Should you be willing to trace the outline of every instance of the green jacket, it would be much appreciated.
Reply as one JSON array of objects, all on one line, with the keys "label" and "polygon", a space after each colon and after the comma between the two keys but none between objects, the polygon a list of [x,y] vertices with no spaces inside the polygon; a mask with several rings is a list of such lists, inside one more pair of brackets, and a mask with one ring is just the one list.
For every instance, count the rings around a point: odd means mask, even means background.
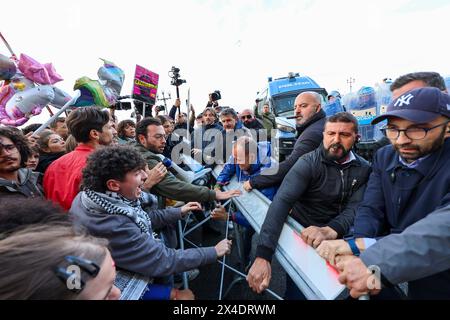
[{"label": "green jacket", "polygon": [[258,109],[255,105],[254,110],[255,117],[261,120],[262,120],[263,127],[267,130],[268,138],[270,138],[270,133],[272,129],[276,129],[276,123],[275,116],[271,113],[263,113],[259,114]]},{"label": "green jacket", "polygon": [[[176,177],[176,176],[169,171],[162,181],[155,185],[151,190],[154,193],[160,196],[180,201],[186,201],[211,202],[216,199],[215,191],[203,186],[198,186],[184,182]],[[158,155],[147,149],[139,143],[136,143],[132,146],[139,151],[148,164],[149,169],[153,168],[160,162],[162,162]]]}]

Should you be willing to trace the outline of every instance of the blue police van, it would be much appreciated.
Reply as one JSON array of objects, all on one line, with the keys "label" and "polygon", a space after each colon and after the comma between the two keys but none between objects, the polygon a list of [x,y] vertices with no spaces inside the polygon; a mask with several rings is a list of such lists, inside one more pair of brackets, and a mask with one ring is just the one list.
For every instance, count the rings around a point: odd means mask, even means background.
[{"label": "blue police van", "polygon": [[257,104],[258,112],[260,115],[264,104],[268,103],[270,107],[271,112],[275,115],[277,126],[276,136],[272,138],[272,142],[275,139],[273,147],[273,157],[280,161],[284,160],[284,158],[292,152],[296,139],[296,130],[295,119],[287,119],[294,115],[294,102],[297,95],[302,92],[309,91],[313,91],[319,93],[322,97],[324,106],[327,95],[327,91],[321,87],[310,77],[291,72],[285,77],[274,79],[271,77],[268,78],[268,82],[265,88],[257,94]]}]

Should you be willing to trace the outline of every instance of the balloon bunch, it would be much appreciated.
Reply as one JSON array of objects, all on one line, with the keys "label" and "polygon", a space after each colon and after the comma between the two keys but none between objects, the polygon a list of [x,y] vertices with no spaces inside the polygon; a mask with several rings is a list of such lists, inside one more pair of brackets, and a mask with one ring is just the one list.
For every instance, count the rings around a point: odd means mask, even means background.
[{"label": "balloon bunch", "polygon": [[20,126],[27,122],[30,117],[40,114],[43,108],[50,104],[58,108],[60,108],[72,98],[68,94],[53,85],[62,80],[61,76],[56,71],[51,63],[43,64],[22,53],[19,60],[14,56],[10,58],[0,54],[0,81],[4,81],[0,89],[0,123],[5,125],[16,126]]},{"label": "balloon bunch", "polygon": [[79,90],[81,94],[80,98],[77,99],[75,106],[84,106],[93,105],[105,107],[110,107],[117,103],[124,80],[124,72],[112,62],[103,59],[104,65],[98,69],[98,74],[99,80],[93,80],[87,77],[80,78],[75,82],[74,90]]}]

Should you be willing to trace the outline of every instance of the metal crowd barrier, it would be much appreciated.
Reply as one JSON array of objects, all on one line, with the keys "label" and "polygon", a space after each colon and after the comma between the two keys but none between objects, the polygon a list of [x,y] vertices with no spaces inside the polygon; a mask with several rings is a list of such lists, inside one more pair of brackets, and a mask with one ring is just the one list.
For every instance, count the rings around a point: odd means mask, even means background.
[{"label": "metal crowd barrier", "polygon": [[[312,247],[303,242],[299,234],[303,228],[300,224],[290,217],[289,217],[283,228],[278,242],[278,246],[275,253],[276,258],[298,287],[309,300],[328,300],[341,299],[347,297],[348,293],[344,286],[338,282],[338,272],[322,258],[317,253]],[[243,191],[242,186],[235,176],[226,187],[225,185],[225,190],[238,189],[242,190],[243,194],[232,199],[235,206],[239,209],[249,222],[254,229],[259,234],[271,201],[258,191],[254,190],[247,192]],[[215,178],[219,175],[223,168],[222,164],[214,168],[213,174]]]}]

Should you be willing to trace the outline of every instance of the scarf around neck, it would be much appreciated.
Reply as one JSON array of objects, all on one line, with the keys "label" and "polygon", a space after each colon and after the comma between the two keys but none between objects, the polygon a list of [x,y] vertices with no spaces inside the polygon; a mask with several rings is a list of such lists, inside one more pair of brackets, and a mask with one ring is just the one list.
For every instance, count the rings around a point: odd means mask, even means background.
[{"label": "scarf around neck", "polygon": [[140,229],[142,232],[152,236],[151,227],[151,221],[149,215],[142,208],[140,199],[132,201],[125,198],[121,195],[117,193],[108,191],[105,193],[101,193],[87,189],[82,194],[82,200],[90,207],[102,209],[111,215],[121,215],[126,216],[132,220]]}]

